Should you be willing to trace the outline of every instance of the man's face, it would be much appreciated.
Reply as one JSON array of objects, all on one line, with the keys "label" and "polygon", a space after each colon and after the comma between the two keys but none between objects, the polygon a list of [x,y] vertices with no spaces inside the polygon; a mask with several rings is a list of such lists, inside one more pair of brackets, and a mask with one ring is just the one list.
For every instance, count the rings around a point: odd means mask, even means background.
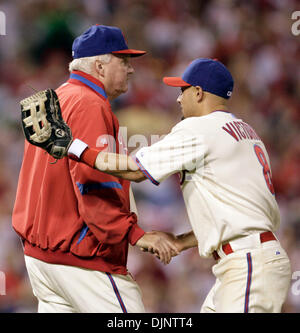
[{"label": "man's face", "polygon": [[197,103],[196,88],[192,86],[187,86],[189,87],[183,87],[181,88],[181,92],[177,99],[177,101],[180,105],[182,110],[183,118],[186,118],[194,116],[194,115],[196,108]]},{"label": "man's face", "polygon": [[129,74],[133,74],[134,70],[130,63],[130,57],[122,55],[112,55],[111,61],[107,64],[103,65],[104,72],[104,76],[103,83],[105,87],[105,90],[107,94],[109,99],[113,99],[117,97],[121,94],[127,92],[128,86]]}]

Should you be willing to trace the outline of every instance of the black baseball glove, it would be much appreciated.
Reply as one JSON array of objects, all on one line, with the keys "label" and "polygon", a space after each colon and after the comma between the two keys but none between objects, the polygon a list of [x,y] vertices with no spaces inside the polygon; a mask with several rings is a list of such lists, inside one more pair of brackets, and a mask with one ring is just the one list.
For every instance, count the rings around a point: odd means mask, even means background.
[{"label": "black baseball glove", "polygon": [[25,99],[20,102],[22,117],[22,127],[26,138],[28,142],[45,150],[56,159],[60,159],[67,155],[68,149],[73,140],[71,131],[67,124],[64,121],[62,117],[59,101],[55,91],[51,89],[46,89],[48,90],[41,91]]}]

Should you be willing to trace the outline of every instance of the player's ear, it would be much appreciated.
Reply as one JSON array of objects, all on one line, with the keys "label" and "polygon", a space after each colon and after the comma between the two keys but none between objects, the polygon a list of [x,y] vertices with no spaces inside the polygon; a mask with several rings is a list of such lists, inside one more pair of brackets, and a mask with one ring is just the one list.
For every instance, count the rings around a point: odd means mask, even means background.
[{"label": "player's ear", "polygon": [[197,101],[198,103],[202,101],[203,97],[203,91],[201,87],[199,86],[195,86],[196,92]]}]

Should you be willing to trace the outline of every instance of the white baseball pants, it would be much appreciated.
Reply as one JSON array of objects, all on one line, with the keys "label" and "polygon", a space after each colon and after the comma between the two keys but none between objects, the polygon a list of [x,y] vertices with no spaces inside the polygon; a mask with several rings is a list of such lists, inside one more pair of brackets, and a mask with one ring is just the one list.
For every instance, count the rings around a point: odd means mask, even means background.
[{"label": "white baseball pants", "polygon": [[216,282],[209,293],[201,309],[202,313],[214,312],[221,313],[239,313],[244,312],[279,313],[286,299],[291,280],[291,269],[289,259],[285,251],[280,245],[279,241],[270,241],[259,245],[255,248],[239,250],[228,255],[224,255],[213,268],[213,272],[216,278]]},{"label": "white baseball pants", "polygon": [[141,313],[145,312],[140,289],[130,274],[126,275],[118,275],[71,266],[54,264],[50,264],[40,260],[25,255],[25,262],[33,292],[38,300],[38,312],[43,313]]}]

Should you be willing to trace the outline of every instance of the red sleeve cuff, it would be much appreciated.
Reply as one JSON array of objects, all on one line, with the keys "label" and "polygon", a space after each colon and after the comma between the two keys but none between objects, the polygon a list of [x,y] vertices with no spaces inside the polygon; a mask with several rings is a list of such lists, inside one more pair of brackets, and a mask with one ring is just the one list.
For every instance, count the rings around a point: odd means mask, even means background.
[{"label": "red sleeve cuff", "polygon": [[95,167],[95,162],[97,158],[98,154],[100,151],[101,150],[97,150],[92,148],[87,147],[83,152],[80,158],[80,162],[81,161],[86,164],[93,168]]},{"label": "red sleeve cuff", "polygon": [[139,239],[145,234],[145,231],[142,229],[136,224],[134,224],[131,228],[129,232],[128,237],[130,244],[134,246]]}]

